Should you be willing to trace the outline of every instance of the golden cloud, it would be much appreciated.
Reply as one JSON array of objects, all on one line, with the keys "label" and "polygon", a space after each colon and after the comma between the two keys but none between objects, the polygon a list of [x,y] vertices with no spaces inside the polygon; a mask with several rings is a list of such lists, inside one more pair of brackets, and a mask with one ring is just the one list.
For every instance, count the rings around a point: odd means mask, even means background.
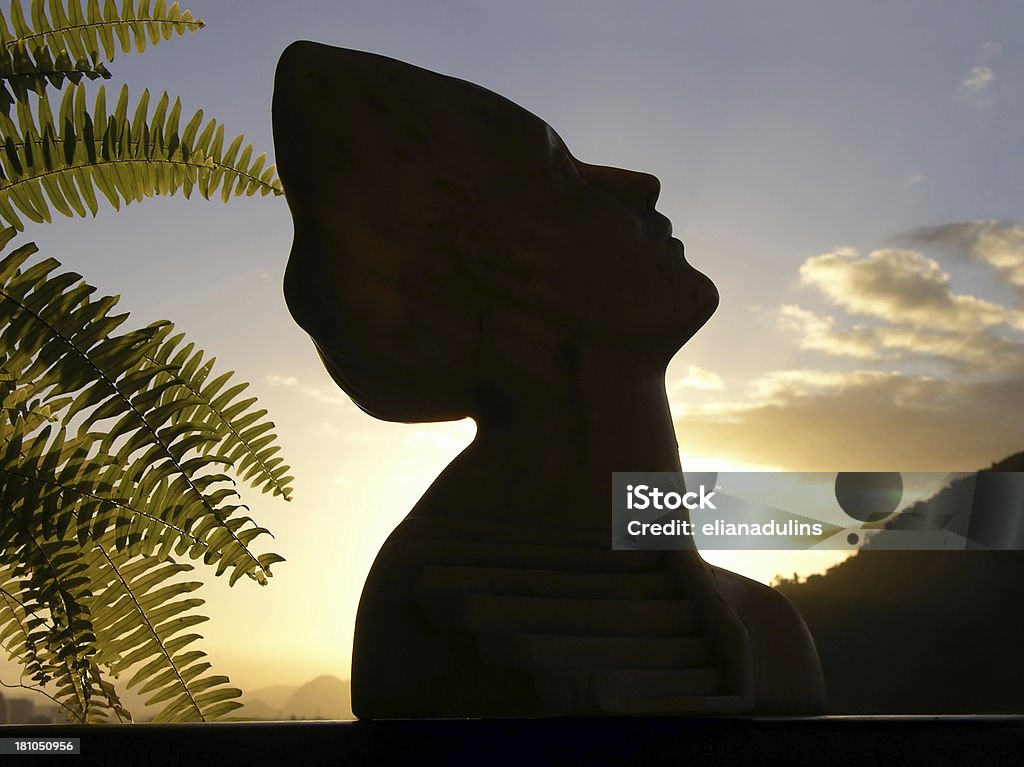
[{"label": "golden cloud", "polygon": [[1019,393],[1024,387],[1024,377],[991,382],[961,382],[877,371],[829,372],[817,370],[777,371],[754,381],[746,401],[679,409],[676,427],[682,451],[697,454],[722,455],[737,463],[766,464],[802,471],[973,471],[1024,448],[1024,402]]},{"label": "golden cloud", "polygon": [[[936,261],[913,249],[882,248],[863,256],[851,248],[840,248],[807,259],[799,270],[802,283],[819,291],[828,302],[862,321],[854,323],[788,303],[771,311],[780,325],[795,332],[800,349],[889,368],[885,370],[798,369],[771,371],[749,382],[744,399],[687,404],[672,403],[681,449],[690,455],[720,455],[735,463],[779,466],[803,471],[972,471],[1024,449],[1024,336],[1024,314],[1017,308],[952,291],[950,275]],[[1024,288],[1024,227],[1017,223],[981,221],[918,229],[901,237],[905,242],[950,248],[990,266],[1010,284]],[[914,373],[926,361],[934,374]]]},{"label": "golden cloud", "polygon": [[1024,313],[969,295],[955,293],[949,288],[950,277],[935,261],[914,250],[880,249],[863,258],[853,249],[843,248],[807,259],[800,269],[801,282],[820,290],[828,300],[854,314],[931,329],[967,332],[1003,325],[1024,329]]}]

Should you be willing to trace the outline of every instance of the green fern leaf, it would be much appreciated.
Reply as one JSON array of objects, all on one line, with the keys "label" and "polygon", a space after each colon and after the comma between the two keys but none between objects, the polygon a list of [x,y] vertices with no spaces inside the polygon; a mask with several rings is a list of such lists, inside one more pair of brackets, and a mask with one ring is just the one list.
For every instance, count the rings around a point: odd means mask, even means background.
[{"label": "green fern leaf", "polygon": [[48,87],[61,88],[69,82],[77,85],[84,79],[109,79],[111,75],[104,63],[113,60],[117,46],[125,53],[145,50],[147,39],[150,45],[200,29],[205,24],[174,3],[168,8],[162,0],[150,11],[148,2],[144,2],[136,11],[133,0],[123,0],[121,10],[110,0],[100,9],[97,0],[88,0],[88,7],[83,9],[81,0],[33,0],[30,11],[31,20],[27,19],[19,0],[12,0],[9,25],[6,17],[0,11],[0,110],[6,115],[13,104],[26,102],[29,91],[43,98]]},{"label": "green fern leaf", "polygon": [[148,557],[135,557],[96,546],[89,563],[106,587],[91,598],[98,630],[98,643],[102,647],[95,660],[107,666],[114,676],[134,671],[126,686],[147,696],[147,706],[167,702],[153,721],[166,721],[174,718],[207,721],[220,718],[240,704],[226,708],[216,704],[237,699],[241,691],[228,686],[227,677],[205,675],[211,664],[202,662],[205,654],[190,647],[200,637],[195,633],[182,634],[204,618],[193,613],[204,601],[186,596],[201,586],[198,582],[181,582],[176,576],[190,571],[191,567]]},{"label": "green fern leaf", "polygon": [[[150,553],[177,548],[216,566],[218,575],[231,568],[231,583],[243,573],[264,584],[271,573],[249,546],[256,533],[239,529],[233,480],[220,469],[229,461],[222,453],[242,448],[252,455],[245,474],[251,478],[254,461],[264,464],[260,485],[287,496],[281,468],[266,462],[267,433],[254,440],[237,430],[224,412],[230,401],[198,379],[188,377],[170,357],[180,338],[166,344],[169,322],[115,335],[126,316],[111,314],[116,298],[91,299],[92,290],[77,275],[57,273],[53,259],[27,265],[34,248],[19,248],[0,262],[0,349],[9,349],[3,368],[14,381],[30,382],[35,396],[27,410],[34,413],[33,428],[45,417],[76,424],[76,432],[44,426],[36,432],[25,432],[26,407],[18,411],[0,461],[0,478],[8,493],[19,492],[35,515],[18,529],[63,534],[73,526],[78,540],[94,539],[115,530],[119,549],[147,543]],[[113,435],[93,430],[96,425],[113,419]]]},{"label": "green fern leaf", "polygon": [[166,324],[156,330],[155,338],[160,342],[148,360],[152,365],[164,368],[157,379],[161,383],[170,383],[174,386],[165,390],[164,400],[186,394],[192,404],[175,415],[176,423],[202,424],[217,436],[217,441],[208,443],[201,448],[208,453],[214,451],[228,461],[240,475],[251,472],[246,480],[254,487],[290,500],[292,491],[288,474],[290,467],[282,463],[272,464],[261,458],[255,438],[273,429],[275,424],[265,419],[266,411],[255,409],[256,398],[240,399],[248,384],[240,384],[221,391],[232,375],[227,373],[208,381],[214,360],[204,360],[203,352],[194,350],[190,343],[181,349],[184,334],[172,335],[173,325]]},{"label": "green fern leaf", "polygon": [[56,684],[56,697],[64,703],[73,719],[85,722],[97,705],[94,701],[96,682],[91,670],[90,659],[95,653],[95,634],[85,601],[90,595],[87,565],[79,555],[75,541],[46,539],[34,532],[26,521],[26,506],[18,503],[4,509],[4,513],[17,519],[15,548],[8,553],[15,556],[17,563],[13,570],[20,592],[15,598],[24,614],[47,617],[30,636],[41,671],[40,678]]},{"label": "green fern leaf", "polygon": [[[189,628],[204,620],[193,584],[176,577],[192,568],[174,561],[176,555],[200,558],[233,583],[244,575],[265,583],[280,555],[252,553],[251,545],[269,532],[241,514],[233,479],[220,470],[233,459],[236,471],[267,492],[288,496],[290,489],[280,463],[268,460],[268,450],[276,450],[272,425],[230,373],[213,376],[214,364],[165,322],[132,331],[122,331],[127,315],[114,313],[117,297],[94,297],[95,290],[51,259],[37,260],[35,245],[24,245],[0,259],[0,557],[0,646],[22,666],[37,686],[47,685],[73,722],[131,720],[111,679],[124,672],[149,705],[160,706],[158,721],[222,719],[238,708],[239,691],[224,677],[213,675]],[[0,245],[10,245],[12,230],[2,230]]]},{"label": "green fern leaf", "polygon": [[[150,10],[148,1],[135,8],[134,0],[122,0],[120,10],[112,0],[106,0],[102,11],[97,0],[89,0],[84,10],[81,0],[51,0],[47,5],[40,0],[33,0],[29,22],[19,0],[12,0],[9,25],[6,17],[0,11],[0,78],[11,85],[21,101],[26,90],[30,89],[42,96],[47,83],[60,88],[67,79],[76,84],[84,77],[91,79],[110,76],[103,63],[113,61],[118,46],[124,54],[134,51],[143,52],[150,45],[203,28],[204,22],[181,10],[177,1],[169,7],[161,0]],[[0,105],[5,100],[0,89]]]},{"label": "green fern leaf", "polygon": [[223,127],[211,119],[196,139],[203,113],[197,111],[179,136],[180,101],[171,105],[165,92],[149,117],[149,91],[144,91],[136,104],[133,119],[128,119],[128,90],[122,87],[115,108],[108,118],[105,89],[99,88],[91,115],[85,108],[85,85],[67,88],[55,120],[46,97],[40,98],[34,115],[26,102],[17,102],[16,121],[0,112],[0,217],[10,226],[23,230],[22,215],[35,223],[51,221],[51,206],[65,216],[96,214],[97,189],[115,209],[157,195],[175,195],[180,189],[187,198],[196,188],[206,200],[219,192],[224,202],[233,197],[284,193],[264,153],[252,160],[253,147],[239,134],[223,152]]},{"label": "green fern leaf", "polygon": [[[95,290],[52,259],[34,260],[35,245],[24,245],[0,257],[0,646],[75,722],[132,721],[112,680],[121,674],[159,710],[157,721],[221,719],[240,706],[238,692],[224,676],[214,675],[189,628],[203,621],[195,583],[179,580],[191,568],[174,557],[201,558],[233,584],[244,575],[265,585],[279,554],[253,552],[252,543],[269,532],[244,515],[235,484],[239,480],[288,500],[291,481],[266,414],[229,373],[214,375],[214,363],[164,323],[124,332],[127,315],[114,313],[118,297],[94,297]],[[150,196],[200,193],[204,198],[284,194],[272,165],[239,135],[225,145],[225,127],[197,112],[182,125],[182,104],[163,93],[151,110],[148,90],[132,105],[125,87],[110,110],[101,86],[90,111],[84,81],[109,78],[115,53],[137,51],[203,27],[203,22],[163,0],[30,0],[12,0],[8,16],[0,12],[0,224],[0,252],[25,222],[49,222],[55,212],[67,217],[97,215],[101,196],[115,209]],[[63,89],[59,110],[50,109],[50,88]]]}]

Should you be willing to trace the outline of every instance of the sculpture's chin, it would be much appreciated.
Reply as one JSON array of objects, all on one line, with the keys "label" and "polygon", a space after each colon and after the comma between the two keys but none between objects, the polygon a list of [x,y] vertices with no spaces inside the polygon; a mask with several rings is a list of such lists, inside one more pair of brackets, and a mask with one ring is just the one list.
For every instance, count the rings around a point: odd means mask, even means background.
[{"label": "sculpture's chin", "polygon": [[693,286],[686,296],[676,305],[679,312],[675,324],[676,332],[672,333],[672,339],[670,353],[674,353],[695,335],[713,316],[719,305],[720,295],[716,286],[706,275],[693,269]]},{"label": "sculpture's chin", "polygon": [[697,328],[698,329],[704,325],[713,315],[717,309],[720,303],[720,294],[715,284],[708,276],[696,270],[696,274],[703,283],[698,292],[698,304],[700,307],[701,318]]},{"label": "sculpture's chin", "polygon": [[363,411],[377,419],[391,422],[412,423],[442,422],[464,419],[468,414],[468,409],[450,389],[443,386],[432,386],[424,380],[411,381],[398,374],[356,363],[342,353],[324,346],[313,340],[322,362],[332,379],[352,400]]}]

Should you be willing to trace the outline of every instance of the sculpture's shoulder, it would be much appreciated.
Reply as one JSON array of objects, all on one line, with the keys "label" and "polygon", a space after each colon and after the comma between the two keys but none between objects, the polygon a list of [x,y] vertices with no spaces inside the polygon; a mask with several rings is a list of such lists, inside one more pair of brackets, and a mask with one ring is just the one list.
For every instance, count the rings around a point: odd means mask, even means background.
[{"label": "sculpture's shoulder", "polygon": [[724,569],[712,566],[711,570],[720,593],[746,626],[750,639],[755,672],[755,708],[759,713],[812,714],[825,713],[827,702],[824,678],[813,638],[801,614],[787,597],[773,588]]}]

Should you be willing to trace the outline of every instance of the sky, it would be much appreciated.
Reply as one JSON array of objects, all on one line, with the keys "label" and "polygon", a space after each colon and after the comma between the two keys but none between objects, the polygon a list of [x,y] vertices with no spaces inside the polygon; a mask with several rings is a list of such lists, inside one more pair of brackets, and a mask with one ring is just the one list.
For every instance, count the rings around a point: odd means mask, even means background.
[{"label": "sky", "polygon": [[[1024,7],[1017,2],[737,2],[464,2],[196,0],[188,6],[208,27],[139,55],[118,55],[110,67],[116,84],[181,96],[185,116],[200,108],[272,155],[270,109],[275,61],[290,41],[306,39],[378,53],[484,85],[543,117],[583,161],[652,172],[663,182],[659,210],[670,218],[692,264],[715,280],[723,300],[714,318],[672,361],[667,382],[685,469],[971,471],[1024,449],[1024,354]],[[286,557],[267,588],[243,581],[232,588],[198,568],[208,599],[204,647],[219,670],[246,688],[299,683],[322,673],[348,677],[354,617],[363,580],[380,545],[443,467],[473,438],[473,424],[402,425],[378,422],[359,411],[325,374],[309,340],[288,316],[280,288],[293,230],[283,198],[237,199],[226,206],[194,197],[150,200],[122,211],[30,228],[24,236],[108,294],[117,294],[138,325],[166,317],[245,381],[269,410],[296,480],[292,503],[244,492],[255,518],[277,536],[263,546]],[[767,583],[777,574],[818,572],[841,554],[716,552],[710,560]]]}]

